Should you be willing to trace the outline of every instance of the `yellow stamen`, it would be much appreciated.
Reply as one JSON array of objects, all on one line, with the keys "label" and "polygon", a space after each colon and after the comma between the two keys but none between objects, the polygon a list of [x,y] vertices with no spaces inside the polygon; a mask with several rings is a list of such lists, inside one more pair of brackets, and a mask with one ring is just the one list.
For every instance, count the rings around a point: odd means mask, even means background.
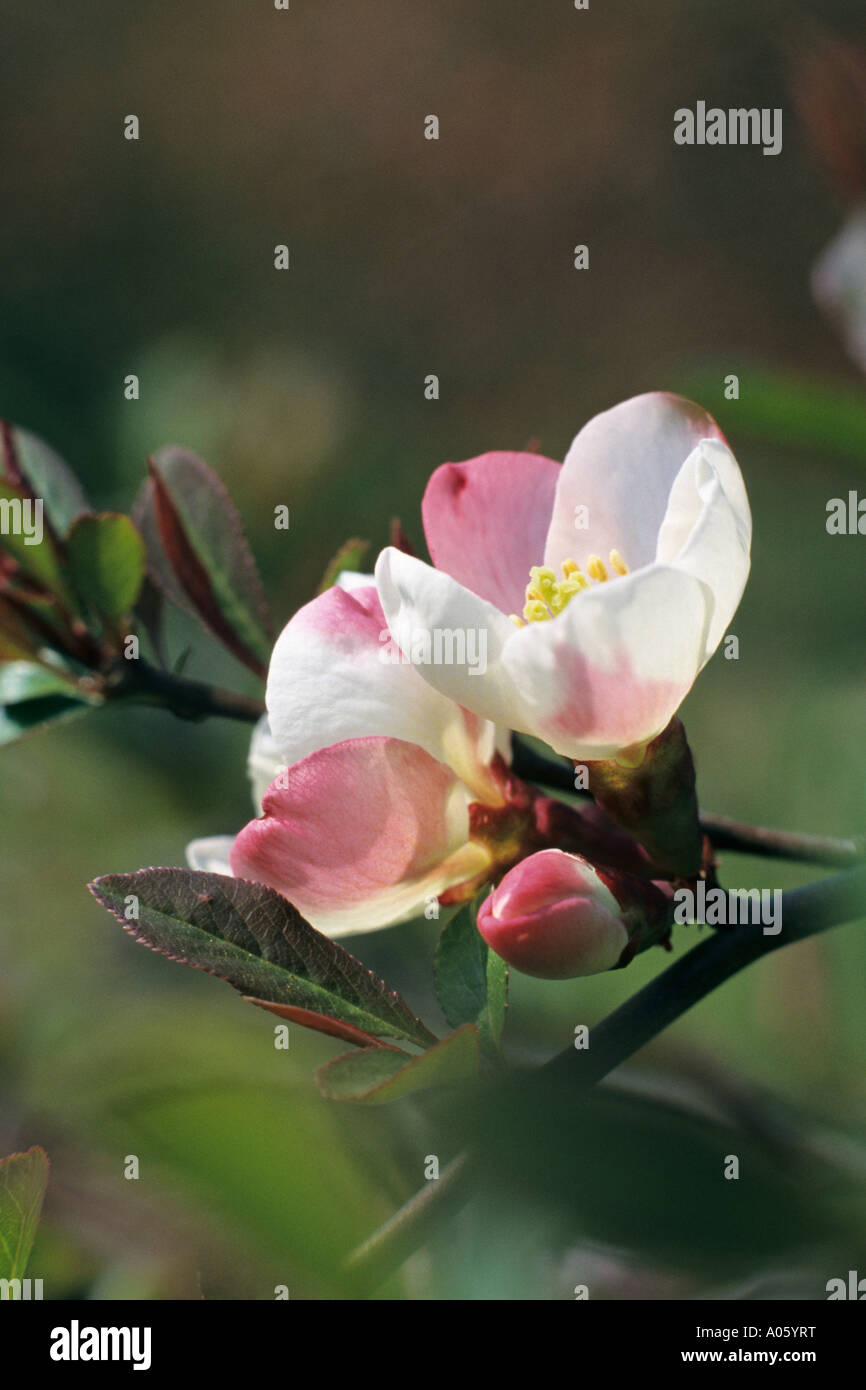
[{"label": "yellow stamen", "polygon": [[585,565],[585,574],[573,559],[567,559],[561,564],[562,578],[557,581],[554,570],[545,566],[533,566],[530,570],[530,578],[525,590],[525,603],[522,620],[516,613],[509,616],[519,628],[532,621],[547,621],[559,615],[568,605],[575,595],[590,587],[590,581],[606,582],[612,577],[629,573],[628,567],[618,550],[610,550],[609,555],[613,576],[609,575],[599,555],[591,555]]},{"label": "yellow stamen", "polygon": [[629,573],[629,569],[618,550],[612,549],[609,553],[609,561],[616,573],[622,576]]}]

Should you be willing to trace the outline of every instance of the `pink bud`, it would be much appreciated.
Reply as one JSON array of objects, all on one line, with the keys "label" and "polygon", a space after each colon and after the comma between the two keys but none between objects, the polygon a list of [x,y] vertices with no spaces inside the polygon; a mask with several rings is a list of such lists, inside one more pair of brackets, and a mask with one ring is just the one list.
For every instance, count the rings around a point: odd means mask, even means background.
[{"label": "pink bud", "polygon": [[593,868],[584,859],[554,848],[535,853],[514,866],[478,909],[477,928],[489,947],[515,968],[528,975],[552,979],[564,979],[601,972],[617,965],[630,939],[618,901]]}]

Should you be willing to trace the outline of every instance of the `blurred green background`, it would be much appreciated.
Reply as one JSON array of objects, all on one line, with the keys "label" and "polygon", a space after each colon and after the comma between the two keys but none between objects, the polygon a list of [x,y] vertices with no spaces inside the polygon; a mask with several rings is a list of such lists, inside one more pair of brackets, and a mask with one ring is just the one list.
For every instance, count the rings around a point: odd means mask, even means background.
[{"label": "blurred green background", "polygon": [[[864,830],[863,538],[826,536],[826,500],[866,486],[866,392],[808,295],[809,265],[840,224],[841,208],[810,161],[792,103],[787,58],[817,20],[857,36],[861,3],[658,0],[651,6],[499,5],[490,0],[295,1],[282,13],[263,0],[70,6],[8,0],[3,13],[0,413],[46,438],[75,466],[98,506],[129,507],[150,451],[169,441],[195,449],[222,475],[243,516],[279,622],[312,594],[331,552],[350,534],[384,544],[393,513],[420,543],[419,500],[437,463],[528,443],[557,458],[589,415],[644,389],[685,390],[718,416],[741,462],[756,519],[752,577],[735,624],[740,660],[714,659],[684,706],[705,808],[761,823],[844,836]],[[31,1269],[52,1297],[271,1298],[278,1283],[300,1298],[335,1294],[334,1263],[422,1182],[425,1155],[450,1156],[459,1141],[459,1120],[442,1102],[339,1108],[318,1098],[310,1074],[337,1046],[293,1028],[290,1052],[275,1052],[271,1023],[220,984],[137,949],[84,891],[95,874],[180,862],[189,838],[237,829],[251,814],[244,769],[248,730],[226,723],[191,726],[149,711],[107,710],[3,750],[0,858],[0,1154],[40,1142],[54,1160],[50,1194]],[[591,1282],[594,1297],[663,1297],[752,1286],[803,1266],[802,1296],[822,1297],[825,1280],[863,1262],[863,1213],[847,1205],[866,1145],[862,922],[779,953],[727,985],[648,1048],[568,1144],[580,1203],[549,1196],[547,1172],[501,1179],[386,1286],[392,1298],[569,1298],[575,1282]],[[539,1061],[654,975],[667,961],[658,951],[607,977],[549,985],[512,977],[510,1045],[514,1058]],[[784,153],[674,147],[673,111],[696,102],[784,108]],[[428,922],[355,941],[361,955],[438,1022],[427,993],[436,926]],[[791,1197],[782,1174],[792,1176],[758,1123],[774,1095],[803,1152],[833,1160]],[[188,672],[253,692],[251,679],[203,635],[177,624],[172,654],[191,644]],[[816,872],[726,855],[722,870],[729,885],[789,887]],[[759,1146],[734,1221],[718,1154]],[[683,1131],[705,1107],[737,1114],[737,1141]],[[572,269],[574,244],[590,245],[590,271]],[[275,504],[291,507],[291,531],[273,530]],[[275,244],[290,246],[291,271],[273,270]],[[139,116],[141,140],[123,140],[123,117]],[[440,141],[423,140],[426,114],[440,116]],[[123,398],[127,373],[141,376],[141,400]],[[605,1183],[611,1151],[634,1159]],[[140,1157],[140,1181],[122,1179],[127,1154]],[[739,375],[740,401],[724,401],[726,374]],[[440,376],[440,400],[424,400],[426,374]],[[517,1104],[513,1126],[533,1123]]]}]

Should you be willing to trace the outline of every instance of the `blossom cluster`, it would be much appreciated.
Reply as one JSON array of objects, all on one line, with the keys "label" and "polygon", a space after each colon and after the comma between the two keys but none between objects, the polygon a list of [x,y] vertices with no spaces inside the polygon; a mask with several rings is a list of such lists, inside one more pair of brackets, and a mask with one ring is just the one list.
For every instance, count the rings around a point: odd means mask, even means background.
[{"label": "blossom cluster", "polygon": [[[676,806],[645,789],[655,747],[664,749],[678,708],[723,637],[744,590],[750,565],[751,516],[740,468],[714,420],[697,405],[668,393],[650,393],[626,401],[592,419],[578,434],[562,463],[531,453],[493,452],[435,469],[421,509],[431,564],[390,545],[379,555],[373,576],[348,574],[292,616],[273,648],[267,682],[267,716],[253,734],[249,768],[258,815],[235,836],[197,840],[187,850],[191,865],[262,882],[284,894],[319,930],[334,937],[387,927],[422,914],[429,904],[465,901],[491,887],[478,912],[478,927],[492,949],[526,972],[559,978],[613,967],[659,936],[664,881],[697,872],[654,838],[639,801],[662,826],[676,826]],[[552,805],[511,771],[511,739],[514,732],[542,741],[556,753],[599,771],[596,819]],[[624,869],[618,819],[635,833],[631,869],[645,860],[644,874]],[[659,757],[672,786],[681,772],[664,752]]]}]

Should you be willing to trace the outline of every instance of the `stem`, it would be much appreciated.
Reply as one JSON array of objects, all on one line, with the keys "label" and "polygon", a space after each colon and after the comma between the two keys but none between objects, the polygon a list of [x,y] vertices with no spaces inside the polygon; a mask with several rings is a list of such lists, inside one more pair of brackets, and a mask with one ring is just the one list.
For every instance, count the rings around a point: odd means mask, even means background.
[{"label": "stem", "polygon": [[846,839],[783,831],[742,823],[724,816],[702,812],[700,819],[702,830],[710,837],[715,848],[755,854],[777,859],[812,863],[837,868],[854,867],[866,860],[866,843],[854,838]]},{"label": "stem", "polygon": [[716,930],[710,938],[679,959],[595,1027],[590,1050],[567,1049],[547,1063],[544,1070],[553,1075],[577,1074],[583,1090],[619,1065],[699,1001],[747,965],[787,944],[807,938],[866,913],[866,866],[788,891],[782,895],[781,933],[766,937],[761,930],[752,926]]},{"label": "stem", "polygon": [[[701,811],[700,822],[703,832],[710,837],[715,848],[755,854],[770,858],[818,864],[828,867],[843,868],[855,867],[866,860],[866,841],[819,836],[749,825],[723,816]],[[573,769],[568,763],[541,754],[517,736],[513,738],[513,769],[517,776],[558,791],[575,792]]]},{"label": "stem", "polygon": [[[801,940],[866,913],[866,866],[783,893],[781,933],[766,937],[762,930],[749,926],[720,930],[682,957],[592,1029],[592,1047],[584,1051],[569,1047],[546,1063],[541,1072],[556,1079],[568,1077],[577,1098],[650,1041],[705,996],[750,963],[791,942]],[[469,1196],[478,1161],[475,1152],[460,1153],[436,1181],[428,1183],[349,1257],[346,1268],[361,1287],[370,1292],[394,1272],[422,1242],[440,1219],[456,1212]]]},{"label": "stem", "polygon": [[359,1291],[371,1291],[385,1281],[424,1241],[435,1225],[460,1210],[468,1196],[469,1179],[476,1169],[476,1156],[470,1151],[462,1151],[441,1173],[437,1180],[429,1182],[364,1242],[353,1251],[345,1262],[344,1271]]},{"label": "stem", "polygon": [[214,715],[247,722],[256,722],[265,712],[265,705],[261,700],[217,688],[206,683],[191,680],[159,669],[142,660],[125,661],[108,677],[106,693],[113,699],[127,699],[134,702],[151,704],[168,710],[180,718],[201,720]]}]

